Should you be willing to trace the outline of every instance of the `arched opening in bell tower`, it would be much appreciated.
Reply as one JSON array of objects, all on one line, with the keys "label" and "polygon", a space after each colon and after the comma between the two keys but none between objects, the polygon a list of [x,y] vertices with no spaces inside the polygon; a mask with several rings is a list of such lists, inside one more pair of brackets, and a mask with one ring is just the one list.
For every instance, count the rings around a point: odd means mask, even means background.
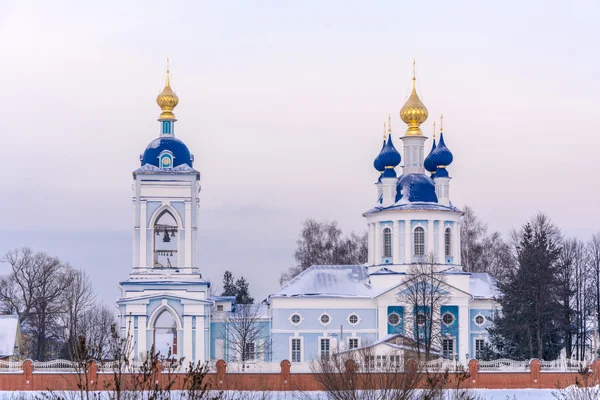
[{"label": "arched opening in bell tower", "polygon": [[179,237],[178,232],[178,225],[176,219],[170,211],[164,209],[158,217],[154,225],[154,235],[153,264],[154,268],[178,268],[178,241]]},{"label": "arched opening in bell tower", "polygon": [[153,336],[154,350],[162,356],[166,357],[170,354],[172,356],[177,356],[178,354],[177,342],[178,338],[178,327],[176,319],[169,310],[163,310],[156,320],[153,331]]}]

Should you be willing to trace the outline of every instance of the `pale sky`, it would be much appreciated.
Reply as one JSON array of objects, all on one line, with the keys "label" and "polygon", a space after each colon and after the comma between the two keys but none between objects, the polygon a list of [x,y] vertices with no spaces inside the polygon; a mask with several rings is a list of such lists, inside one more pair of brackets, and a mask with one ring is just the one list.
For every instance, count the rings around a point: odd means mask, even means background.
[{"label": "pale sky", "polygon": [[406,127],[397,116],[409,92],[413,57],[417,60],[418,91],[430,114],[422,129],[430,137],[433,122],[443,112],[446,143],[456,157],[450,168],[452,203],[472,206],[491,229],[506,233],[540,210],[548,214],[567,234],[585,239],[600,229],[600,183],[595,179],[600,147],[600,53],[598,49],[600,5],[593,1],[562,2],[544,1],[465,2],[233,1],[222,2],[108,1],[0,1],[0,78],[2,82],[0,130],[3,139],[0,193],[5,210],[0,227],[0,253],[21,244],[50,252],[90,272],[104,301],[114,301],[117,281],[125,279],[131,268],[132,171],[139,166],[139,155],[158,132],[156,96],[163,88],[166,56],[171,57],[172,87],[178,95],[176,136],[184,141],[196,157],[194,167],[202,173],[200,266],[205,277],[219,282],[225,268],[246,276],[257,299],[277,290],[278,275],[293,263],[293,252],[301,221],[308,217],[337,220],[345,231],[365,231],[362,215],[376,200],[374,160],[381,146],[382,124],[390,113],[396,146]]}]

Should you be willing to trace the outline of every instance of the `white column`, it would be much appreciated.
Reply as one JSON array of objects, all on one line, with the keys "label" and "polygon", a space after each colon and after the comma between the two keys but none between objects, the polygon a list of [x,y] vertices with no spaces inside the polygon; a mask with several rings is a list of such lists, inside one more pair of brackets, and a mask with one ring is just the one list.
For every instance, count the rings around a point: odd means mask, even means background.
[{"label": "white column", "polygon": [[453,225],[455,225],[453,232],[452,231],[453,236],[452,240],[455,244],[454,255],[453,253],[454,259],[454,263],[458,265],[461,265],[462,260],[461,259],[461,240],[460,235],[461,223],[457,222]]},{"label": "white column", "polygon": [[409,220],[405,220],[405,264],[409,264],[412,263],[412,244],[411,225],[411,221]]},{"label": "white column", "polygon": [[183,352],[182,356],[184,356],[186,360],[193,360],[192,347],[192,316],[185,315],[183,318]]},{"label": "white column", "polygon": [[428,220],[427,244],[426,249],[427,253],[426,254],[427,258],[426,261],[428,262],[430,261],[430,257],[433,256],[434,250],[434,221],[432,220]]},{"label": "white column", "polygon": [[148,267],[147,258],[147,205],[147,201],[143,200],[140,203],[140,251],[140,268],[144,268],[144,269]]},{"label": "white column", "polygon": [[375,229],[375,224],[373,223],[369,223],[368,226],[368,265],[374,265],[375,255],[374,251]]},{"label": "white column", "polygon": [[392,246],[393,264],[400,264],[400,245],[399,241],[400,233],[400,225],[398,220],[394,220],[396,221],[393,221],[392,242]]},{"label": "white column", "polygon": [[147,328],[146,323],[147,316],[138,316],[138,335],[137,333],[138,354],[135,355],[139,358],[140,354],[145,354],[147,350],[147,345],[146,341],[147,335]]},{"label": "white column", "polygon": [[445,244],[444,237],[445,239],[444,233],[445,229],[443,220],[439,220],[438,223],[438,261],[441,265],[445,263]]},{"label": "white column", "polygon": [[[459,314],[458,319],[459,325],[458,342],[459,359],[462,364],[467,366],[469,359],[474,357],[470,354],[469,331],[469,310],[468,306],[459,306]],[[468,352],[469,356],[468,360],[466,356]]]},{"label": "white column", "polygon": [[378,308],[378,340],[384,337],[388,334],[387,331],[387,306],[385,305],[379,305]]},{"label": "white column", "polygon": [[381,264],[381,228],[380,222],[376,222],[375,225],[375,234],[374,238],[375,238],[374,242],[375,250],[375,256],[374,265],[378,265]]},{"label": "white column", "polygon": [[192,243],[191,235],[192,231],[191,224],[192,218],[191,211],[192,213],[191,206],[191,202],[186,200],[185,205],[185,228],[184,226],[185,232],[185,262],[184,267],[191,267]]},{"label": "white column", "polygon": [[204,316],[196,316],[196,330],[195,341],[196,345],[195,352],[195,361],[198,362],[208,361],[208,357],[205,356],[204,329]]}]

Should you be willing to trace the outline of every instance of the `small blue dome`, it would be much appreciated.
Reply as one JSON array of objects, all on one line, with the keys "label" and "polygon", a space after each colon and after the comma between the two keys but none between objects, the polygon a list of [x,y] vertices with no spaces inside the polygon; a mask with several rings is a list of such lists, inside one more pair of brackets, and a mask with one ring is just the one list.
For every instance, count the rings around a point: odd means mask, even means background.
[{"label": "small blue dome", "polygon": [[433,152],[436,148],[436,143],[435,138],[434,138],[431,150],[427,157],[425,159],[423,165],[426,170],[432,173],[436,172],[437,166],[433,161],[432,158],[432,154]]},{"label": "small blue dome", "polygon": [[381,178],[396,178],[397,176],[395,170],[392,168],[386,168],[382,175],[381,174]]},{"label": "small blue dome", "polygon": [[384,167],[395,167],[399,165],[401,161],[401,156],[399,152],[395,148],[393,144],[391,134],[388,137],[387,142],[383,148],[378,158],[381,158],[381,162],[383,163]]},{"label": "small blue dome", "polygon": [[434,176],[435,178],[439,178],[450,177],[446,168],[438,168],[435,173]]},{"label": "small blue dome", "polygon": [[430,155],[431,159],[431,162],[435,163],[436,166],[447,166],[451,164],[453,160],[453,156],[449,149],[446,147],[443,136],[443,132],[440,135],[440,140],[438,146],[432,152]]},{"label": "small blue dome", "polygon": [[377,157],[376,158],[373,163],[374,167],[377,171],[382,172],[385,170],[385,165],[382,158],[382,153],[386,145],[386,143],[385,138],[384,138],[381,150]]},{"label": "small blue dome", "polygon": [[186,164],[192,167],[193,157],[185,144],[179,139],[172,137],[160,137],[153,140],[147,147],[141,157],[141,165],[150,164],[159,167],[159,157],[163,151],[169,151],[173,157],[173,167],[176,167],[180,165]]},{"label": "small blue dome", "polygon": [[[432,179],[423,174],[408,174],[400,177],[397,186],[396,202],[402,199],[409,202],[433,202],[437,203],[438,201],[435,191],[435,185]],[[408,195],[408,199],[404,198]]]}]

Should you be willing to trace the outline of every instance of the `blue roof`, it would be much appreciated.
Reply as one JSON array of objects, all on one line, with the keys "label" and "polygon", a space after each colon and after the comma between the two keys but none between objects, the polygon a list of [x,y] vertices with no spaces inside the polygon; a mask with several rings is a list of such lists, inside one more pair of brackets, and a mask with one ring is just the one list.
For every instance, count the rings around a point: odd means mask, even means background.
[{"label": "blue roof", "polygon": [[430,162],[438,166],[447,166],[451,164],[453,160],[453,156],[452,154],[445,144],[443,136],[443,133],[440,134],[440,139],[439,143],[435,149],[433,150],[428,158],[430,158]]},{"label": "blue roof", "polygon": [[160,137],[153,140],[147,147],[141,157],[141,165],[150,164],[159,167],[159,155],[164,151],[168,151],[172,153],[173,157],[173,167],[176,167],[180,165],[186,164],[191,167],[193,166],[193,157],[185,144],[179,139],[172,137]]},{"label": "blue roof", "polygon": [[380,152],[374,161],[374,163],[373,164],[375,169],[380,172],[383,172],[385,168],[381,155],[386,145],[386,143],[385,138],[384,138],[381,150]]},{"label": "blue roof", "polygon": [[436,143],[435,138],[434,138],[431,150],[427,157],[425,159],[423,165],[426,170],[430,172],[435,172],[437,168],[437,166],[431,157],[433,152],[436,148]]},{"label": "blue roof", "polygon": [[399,152],[398,152],[393,144],[391,133],[388,137],[387,142],[383,148],[378,158],[381,158],[381,162],[383,163],[384,167],[395,167],[399,165],[401,161],[401,156]]},{"label": "blue roof", "polygon": [[428,202],[437,203],[438,201],[435,191],[435,185],[432,179],[423,174],[414,173],[403,175],[398,180],[396,196],[396,202],[403,200],[406,202]]},{"label": "blue roof", "polygon": [[386,168],[382,175],[381,174],[381,178],[396,178],[397,176],[395,170],[391,168]]}]

